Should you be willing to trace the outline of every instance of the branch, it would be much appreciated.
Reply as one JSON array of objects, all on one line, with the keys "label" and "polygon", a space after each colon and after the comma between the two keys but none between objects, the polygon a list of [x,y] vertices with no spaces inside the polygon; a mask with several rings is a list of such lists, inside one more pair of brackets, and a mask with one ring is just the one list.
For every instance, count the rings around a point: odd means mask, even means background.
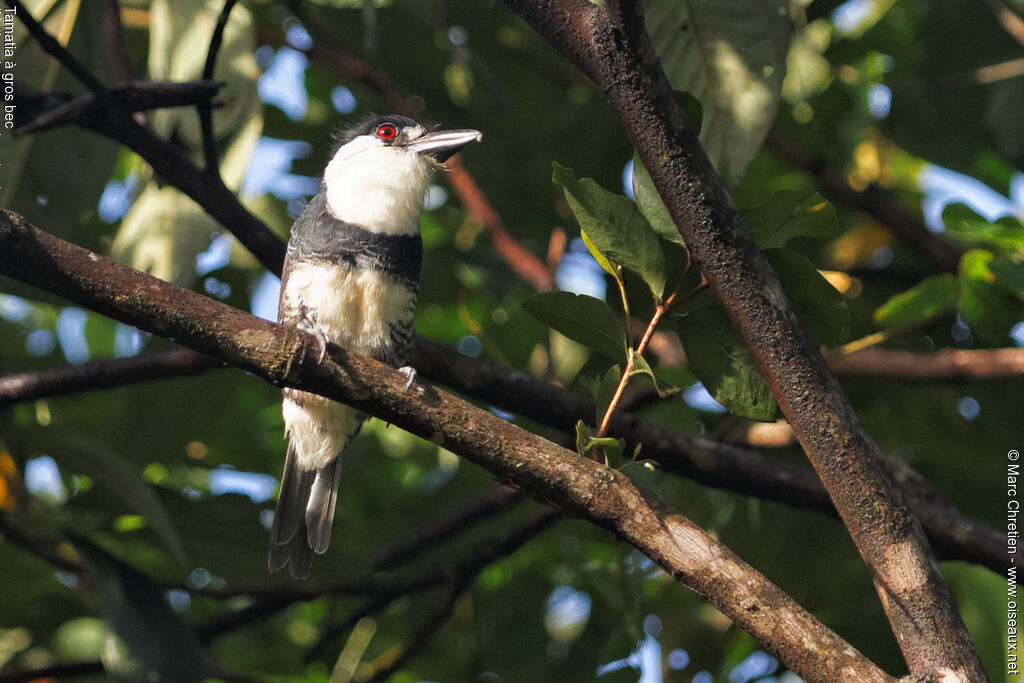
[{"label": "branch", "polygon": [[928,256],[942,271],[956,273],[958,268],[960,255],[959,251],[930,232],[920,218],[893,203],[890,198],[873,187],[863,191],[855,190],[839,171],[829,167],[824,160],[816,157],[776,130],[771,130],[766,139],[766,146],[793,164],[803,168],[818,180],[826,197],[860,210],[886,226],[902,239]]},{"label": "branch", "polygon": [[811,337],[798,321],[774,274],[746,228],[677,102],[645,30],[640,4],[629,0],[607,0],[600,4],[579,0],[506,0],[508,5],[598,86],[619,116],[621,124],[644,163],[696,262],[755,358],[780,407],[826,487],[870,571],[888,617],[912,673],[929,677],[941,671],[966,679],[984,680],[981,664],[920,527]]},{"label": "branch", "polygon": [[[93,91],[104,115],[94,120],[75,120],[76,123],[127,146],[140,156],[167,182],[178,188],[202,207],[216,220],[228,228],[257,259],[272,272],[280,273],[283,264],[285,249],[283,242],[241,204],[230,190],[200,169],[177,147],[156,135],[152,130],[136,121],[115,99],[108,96],[102,85],[83,67],[14,0],[7,0],[12,6],[19,5],[18,15],[47,52],[69,66],[73,65],[77,77]],[[20,101],[15,97],[16,113],[20,110]]]},{"label": "branch", "polygon": [[406,535],[399,538],[377,553],[369,560],[368,565],[374,571],[385,571],[410,561],[428,550],[435,549],[438,544],[457,535],[469,527],[487,518],[504,512],[523,499],[523,494],[501,486],[490,489],[441,516],[430,521]]},{"label": "branch", "polygon": [[1008,7],[1000,0],[986,0],[986,3],[1001,26],[1022,46],[1024,46],[1024,20],[1015,12]]},{"label": "branch", "polygon": [[847,376],[862,376],[908,380],[936,380],[953,382],[957,381],[1006,378],[1024,376],[1024,349],[1016,348],[961,350],[957,349],[943,349],[930,353],[920,353],[868,348],[851,354],[831,359],[830,364],[837,374]]},{"label": "branch", "polygon": [[88,89],[98,94],[106,93],[106,88],[73,54],[51,35],[33,17],[18,0],[6,0],[6,4],[14,10],[21,21],[32,36],[38,42],[45,52],[55,58],[70,71],[72,75]]},{"label": "branch", "polygon": [[566,513],[610,530],[655,561],[680,582],[698,592],[806,679],[882,681],[889,677],[750,566],[687,519],[661,510],[658,503],[645,497],[626,476],[555,445],[465,401],[428,386],[408,394],[404,375],[387,366],[331,345],[327,360],[319,362],[319,342],[313,335],[255,317],[198,294],[172,286],[35,229],[14,213],[0,211],[0,272],[69,299],[89,309],[181,343],[250,372],[274,384],[313,392],[352,406],[438,444],[479,465],[505,484],[519,488]]},{"label": "branch", "polygon": [[[705,485],[835,516],[835,509],[819,479],[808,467],[701,437],[692,437],[628,414],[616,414],[609,424],[609,432],[626,440],[628,451],[641,444],[643,458],[655,461],[666,472]],[[449,347],[418,337],[411,361],[422,376],[471,397],[571,434],[577,421],[592,419],[595,409],[591,399],[519,372],[453,352]],[[0,408],[22,402],[160,379],[195,375],[224,365],[218,361],[188,349],[172,349],[124,359],[92,361],[83,364],[0,377]],[[977,563],[1001,573],[1006,569],[1005,537],[993,528],[965,516],[950,504],[901,485],[915,515],[919,518],[929,538],[944,559]],[[483,516],[495,515],[513,503],[514,495],[496,488],[384,549],[369,564],[379,570],[414,557],[439,537],[454,535]],[[972,378],[980,378],[986,363],[959,363]],[[918,364],[947,354],[916,354],[909,371],[920,371]],[[839,371],[861,374],[859,367],[845,368],[846,358],[858,358],[861,352],[842,359]],[[995,351],[955,351],[972,359]],[[999,350],[1019,362],[1024,350]]]},{"label": "branch", "polygon": [[100,15],[97,22],[99,35],[104,36],[104,40],[100,41],[108,71],[115,82],[122,83],[131,80],[131,61],[125,47],[123,27],[120,16],[120,8],[118,0],[104,0]]},{"label": "branch", "polygon": [[366,683],[385,682],[409,660],[422,650],[453,613],[456,601],[486,567],[500,559],[512,554],[527,542],[559,520],[562,515],[549,509],[536,515],[496,540],[489,540],[484,547],[469,560],[459,567],[443,601],[432,613],[427,616],[411,637],[409,643],[396,655],[390,659],[385,667],[374,672]]},{"label": "branch", "polygon": [[85,676],[93,676],[104,673],[105,667],[101,661],[88,661],[54,665],[41,668],[22,671],[15,671],[0,675],[0,683],[28,683],[49,680],[61,680]]},{"label": "branch", "polygon": [[[642,444],[641,457],[655,462],[665,471],[701,484],[792,506],[836,516],[835,508],[820,480],[810,467],[699,437],[692,437],[630,414],[616,414],[610,423],[608,432],[625,440],[627,452]],[[592,419],[596,407],[591,399],[513,370],[451,352],[447,347],[419,337],[411,361],[422,375],[476,399],[572,434],[576,421]],[[965,516],[952,506],[930,494],[926,496],[918,489],[906,491],[914,512],[919,517],[930,538],[946,559],[967,561],[981,564],[1000,574],[1006,570],[1005,534]]]},{"label": "branch", "polygon": [[[38,132],[64,125],[75,124],[92,129],[104,127],[102,120],[107,114],[104,102],[94,92],[86,92],[76,96],[66,92],[43,92],[15,83],[16,113],[16,134],[21,135]],[[196,105],[209,101],[224,84],[216,81],[196,81],[183,83],[143,81],[134,81],[112,87],[108,92],[110,97],[128,112],[134,113],[152,109]]]},{"label": "branch", "polygon": [[[200,120],[205,167],[206,173],[218,182],[223,183],[219,170],[217,146],[214,131],[212,105],[207,101],[197,105]],[[225,0],[213,32],[205,61],[202,78],[205,82],[213,80],[217,56],[221,46],[228,19],[236,0]]]},{"label": "branch", "polygon": [[219,361],[202,355],[188,349],[171,350],[147,353],[128,358],[94,361],[82,364],[5,376],[0,376],[0,409],[16,403],[44,398],[57,397],[89,390],[97,390],[134,384],[155,380],[198,375],[225,365]]}]

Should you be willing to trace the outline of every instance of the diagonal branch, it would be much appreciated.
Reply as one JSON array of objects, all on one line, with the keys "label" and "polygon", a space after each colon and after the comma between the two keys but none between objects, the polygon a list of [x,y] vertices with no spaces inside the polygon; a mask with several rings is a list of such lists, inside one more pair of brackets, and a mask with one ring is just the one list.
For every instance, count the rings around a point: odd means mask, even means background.
[{"label": "diagonal branch", "polygon": [[[610,432],[626,440],[628,451],[641,444],[644,457],[657,463],[666,472],[704,485],[836,516],[835,509],[819,479],[809,467],[703,438],[690,436],[629,414],[616,414],[610,424]],[[412,362],[422,376],[476,399],[557,429],[572,432],[577,421],[592,418],[595,408],[591,399],[510,369],[458,354],[448,347],[418,337]],[[188,349],[173,349],[122,359],[93,361],[78,365],[0,377],[0,406],[153,380],[198,374],[224,365],[218,361]],[[1004,534],[959,512],[956,508],[929,492],[901,485],[914,512],[943,559],[972,562],[1002,573],[1007,565]],[[482,516],[494,515],[513,503],[518,497],[498,487],[447,517],[425,526],[370,561],[378,570],[417,555],[426,544],[455,533]],[[990,363],[981,359],[965,361],[978,377]],[[1003,349],[1020,365],[1024,354],[1020,349]],[[924,363],[925,374],[932,370],[923,354],[914,354],[913,364]],[[937,371],[946,372],[941,351]],[[958,351],[972,356],[989,351]]]},{"label": "diagonal branch", "polygon": [[967,680],[984,680],[985,673],[920,527],[814,342],[798,321],[773,272],[753,240],[679,106],[645,30],[641,4],[630,0],[607,0],[599,4],[578,0],[506,0],[508,5],[598,86],[619,116],[621,124],[641,158],[693,256],[733,324],[751,350],[770,388],[828,491],[872,575],[883,606],[912,673],[926,677],[941,672]]},{"label": "diagonal branch", "polygon": [[93,310],[183,344],[248,371],[272,383],[314,392],[346,403],[436,443],[477,464],[499,479],[562,511],[612,531],[666,569],[676,580],[698,592],[806,679],[838,681],[884,681],[890,678],[753,568],[684,517],[664,511],[658,502],[643,495],[622,473],[576,455],[449,394],[427,386],[408,394],[405,375],[376,361],[348,353],[332,344],[327,361],[319,362],[319,342],[309,333],[269,322],[133,270],[35,229],[10,211],[0,212],[0,273],[43,288]]},{"label": "diagonal branch", "polygon": [[[105,102],[92,91],[75,96],[62,92],[44,93],[20,84],[15,84],[16,112],[16,134],[21,135],[38,132],[64,125],[75,124],[88,128],[104,127],[101,120],[107,115]],[[133,113],[151,109],[195,105],[209,102],[223,84],[212,81],[197,81],[182,83],[170,82],[134,81],[112,87],[108,92],[111,98],[127,111]]]}]

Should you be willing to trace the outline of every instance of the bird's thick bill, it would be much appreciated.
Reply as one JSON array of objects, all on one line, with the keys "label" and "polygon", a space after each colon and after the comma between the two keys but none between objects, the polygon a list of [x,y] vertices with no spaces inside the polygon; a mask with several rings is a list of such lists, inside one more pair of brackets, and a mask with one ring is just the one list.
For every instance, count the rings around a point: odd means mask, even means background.
[{"label": "bird's thick bill", "polygon": [[482,135],[479,131],[470,129],[436,131],[427,133],[409,143],[406,148],[411,151],[432,157],[439,162],[443,162],[470,143],[482,139]]}]

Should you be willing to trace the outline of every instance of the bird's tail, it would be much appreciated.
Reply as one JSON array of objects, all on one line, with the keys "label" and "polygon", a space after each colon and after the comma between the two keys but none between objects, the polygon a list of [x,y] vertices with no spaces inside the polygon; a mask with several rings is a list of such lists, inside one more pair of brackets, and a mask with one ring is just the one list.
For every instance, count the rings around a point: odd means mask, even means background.
[{"label": "bird's tail", "polygon": [[336,457],[323,467],[315,470],[305,470],[299,464],[294,445],[290,443],[288,449],[270,537],[268,564],[270,571],[276,571],[288,565],[291,576],[297,579],[308,577],[313,559],[313,553],[322,554],[327,550],[330,541],[341,469],[340,457]]}]

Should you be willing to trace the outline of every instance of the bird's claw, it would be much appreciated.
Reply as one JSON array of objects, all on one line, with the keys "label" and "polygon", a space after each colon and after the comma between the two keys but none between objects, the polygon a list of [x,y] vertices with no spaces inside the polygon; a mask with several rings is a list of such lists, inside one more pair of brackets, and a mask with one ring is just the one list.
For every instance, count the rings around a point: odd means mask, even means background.
[{"label": "bird's claw", "polygon": [[327,336],[326,332],[320,329],[316,329],[312,333],[317,341],[318,349],[319,347],[318,360],[318,364],[322,364],[326,359],[328,352],[328,344],[330,341]]},{"label": "bird's claw", "polygon": [[408,392],[415,381],[417,376],[417,371],[411,366],[405,366],[398,368],[398,371],[407,377],[407,382],[402,392]]}]

